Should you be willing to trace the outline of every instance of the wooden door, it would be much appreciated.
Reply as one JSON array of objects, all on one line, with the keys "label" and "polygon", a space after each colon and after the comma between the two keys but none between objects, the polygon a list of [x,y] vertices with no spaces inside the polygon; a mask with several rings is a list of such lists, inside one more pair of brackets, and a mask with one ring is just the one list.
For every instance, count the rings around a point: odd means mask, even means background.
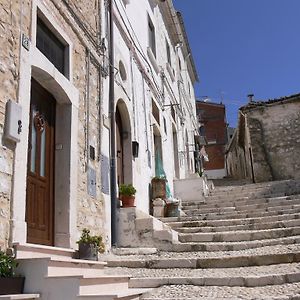
[{"label": "wooden door", "polygon": [[26,207],[27,237],[27,242],[46,245],[54,245],[54,145],[55,123],[55,107],[56,103],[54,97],[32,79],[31,93],[30,118],[28,155],[27,178]]},{"label": "wooden door", "polygon": [[123,143],[123,139],[122,134],[123,130],[121,116],[118,109],[117,108],[116,115],[116,139],[117,159],[117,179],[118,187],[119,185],[124,183],[124,160]]}]

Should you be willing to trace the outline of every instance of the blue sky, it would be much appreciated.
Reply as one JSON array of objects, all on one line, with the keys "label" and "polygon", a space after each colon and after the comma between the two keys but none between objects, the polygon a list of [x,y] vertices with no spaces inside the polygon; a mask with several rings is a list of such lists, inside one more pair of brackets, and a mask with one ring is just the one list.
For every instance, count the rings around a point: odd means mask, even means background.
[{"label": "blue sky", "polygon": [[197,97],[208,96],[214,102],[219,102],[223,99],[227,112],[227,120],[231,126],[236,126],[238,108],[246,103],[248,94],[253,92],[255,100],[267,100],[300,92],[300,0],[173,0],[175,8],[182,13],[200,80],[195,87]]}]

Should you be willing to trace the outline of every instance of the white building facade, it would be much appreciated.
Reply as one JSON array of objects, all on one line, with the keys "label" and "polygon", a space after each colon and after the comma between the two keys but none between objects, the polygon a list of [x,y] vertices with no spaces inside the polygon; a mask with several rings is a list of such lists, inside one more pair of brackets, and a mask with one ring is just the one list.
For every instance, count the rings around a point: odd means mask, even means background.
[{"label": "white building facade", "polygon": [[[149,208],[149,196],[147,186],[156,174],[157,155],[161,158],[163,168],[166,174],[171,191],[173,194],[173,178],[179,179],[188,177],[195,172],[194,163],[194,138],[196,134],[197,126],[195,115],[195,98],[193,85],[197,78],[191,54],[180,15],[175,10],[171,1],[121,1],[114,1],[115,42],[115,68],[117,69],[115,95],[116,109],[120,114],[124,133],[123,138],[124,155],[123,178],[118,177],[118,182],[133,183],[137,190],[137,207],[147,212]],[[132,158],[131,145],[128,141],[136,141],[139,145],[138,157]]]},{"label": "white building facade", "polygon": [[0,218],[0,246],[6,248],[15,243],[24,244],[28,243],[76,249],[76,241],[84,227],[103,236],[109,249],[111,242],[111,210],[110,179],[111,139],[116,136],[116,184],[131,183],[137,188],[136,207],[148,214],[150,203],[149,184],[158,171],[158,156],[173,194],[173,180],[187,178],[195,172],[194,147],[197,128],[195,113],[195,98],[193,85],[198,78],[180,15],[175,10],[171,1],[141,0],[113,0],[114,43],[114,101],[116,125],[116,133],[111,132],[109,104],[109,1],[93,0],[88,3],[81,1],[43,0],[28,0],[21,5],[4,0],[0,5],[1,20],[6,22],[6,27],[1,27],[0,78],[4,84],[0,91],[1,98],[0,125],[1,142],[0,157],[0,204],[2,212]]}]

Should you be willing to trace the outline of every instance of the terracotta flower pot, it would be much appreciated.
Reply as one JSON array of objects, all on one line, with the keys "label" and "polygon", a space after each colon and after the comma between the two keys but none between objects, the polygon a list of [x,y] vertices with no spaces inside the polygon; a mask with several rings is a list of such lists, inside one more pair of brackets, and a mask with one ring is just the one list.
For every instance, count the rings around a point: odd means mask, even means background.
[{"label": "terracotta flower pot", "polygon": [[122,207],[134,207],[135,205],[135,196],[127,196],[121,195]]},{"label": "terracotta flower pot", "polygon": [[166,179],[162,178],[153,178],[151,182],[152,188],[152,198],[155,199],[157,198],[166,199]]}]

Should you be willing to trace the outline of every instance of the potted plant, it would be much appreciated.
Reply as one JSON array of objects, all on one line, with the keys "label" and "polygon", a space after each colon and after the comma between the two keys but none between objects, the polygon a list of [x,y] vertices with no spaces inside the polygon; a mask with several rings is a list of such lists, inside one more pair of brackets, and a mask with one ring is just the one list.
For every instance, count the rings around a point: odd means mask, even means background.
[{"label": "potted plant", "polygon": [[165,177],[161,177],[155,176],[157,177],[152,178],[151,182],[152,190],[152,199],[160,198],[162,199],[166,199],[166,184],[167,180]]},{"label": "potted plant", "polygon": [[81,236],[77,243],[79,246],[79,251],[78,249],[79,257],[80,259],[93,260],[97,261],[98,259],[98,253],[103,253],[105,250],[105,246],[102,240],[102,236],[94,236],[90,235],[90,230],[84,228]]},{"label": "potted plant", "polygon": [[17,294],[21,294],[23,291],[25,278],[21,276],[16,276],[15,271],[16,267],[17,269],[18,264],[14,257],[11,256],[0,250],[0,295]]},{"label": "potted plant", "polygon": [[122,203],[122,207],[134,207],[135,197],[136,190],[131,183],[127,185],[125,184],[121,184],[119,188],[119,192]]}]

